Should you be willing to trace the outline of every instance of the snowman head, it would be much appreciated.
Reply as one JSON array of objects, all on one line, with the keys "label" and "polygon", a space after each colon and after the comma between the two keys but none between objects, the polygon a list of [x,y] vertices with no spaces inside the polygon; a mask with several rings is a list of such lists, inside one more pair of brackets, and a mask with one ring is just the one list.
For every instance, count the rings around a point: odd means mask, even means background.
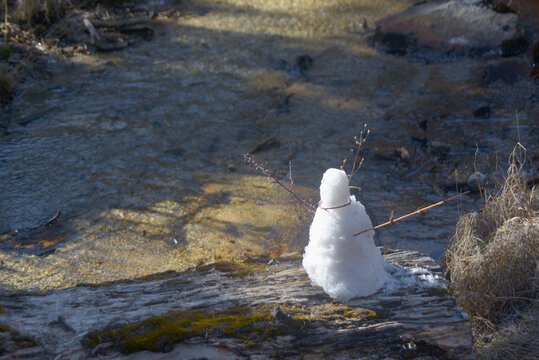
[{"label": "snowman head", "polygon": [[349,179],[345,172],[345,171],[333,168],[329,168],[324,174],[320,185],[321,207],[324,208],[328,208],[337,207],[348,204],[350,200]]}]

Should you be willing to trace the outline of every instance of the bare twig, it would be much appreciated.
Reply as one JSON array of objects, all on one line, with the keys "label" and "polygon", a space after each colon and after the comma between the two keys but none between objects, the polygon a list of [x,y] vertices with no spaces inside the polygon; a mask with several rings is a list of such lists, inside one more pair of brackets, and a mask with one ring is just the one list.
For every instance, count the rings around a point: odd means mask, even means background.
[{"label": "bare twig", "polygon": [[[480,177],[476,177],[476,182],[479,192],[482,201],[482,203],[485,198],[486,200],[486,193],[484,199],[483,189],[482,189]],[[476,141],[476,149],[474,157],[474,161],[473,166],[474,164],[474,173],[478,173],[477,167],[477,163],[478,151],[479,151],[478,147],[478,143]]]},{"label": "bare twig", "polygon": [[290,189],[293,189],[294,183],[292,169],[292,160],[290,160],[289,163],[289,172],[288,176],[290,180]]},{"label": "bare twig", "polygon": [[86,17],[83,18],[83,23],[90,35],[90,42],[92,45],[96,43],[96,41],[100,40],[100,38],[99,34],[95,28],[92,22]]},{"label": "bare twig", "polygon": [[[361,148],[366,141],[366,139],[370,133],[370,130],[367,129],[367,124],[364,124],[364,128],[363,129],[360,133],[359,140],[355,135],[354,139],[357,146],[356,152],[355,154],[351,172],[349,176],[349,178],[350,182],[352,178],[356,172],[360,169],[362,165],[364,160],[363,158],[359,159],[359,152]],[[345,165],[346,159],[343,162],[343,166]]]},{"label": "bare twig", "polygon": [[55,215],[44,224],[44,226],[48,226],[52,224],[58,219],[61,214],[61,210],[58,210]]},{"label": "bare twig", "polygon": [[[306,201],[295,192],[292,189],[294,183],[292,173],[291,160],[289,163],[289,178],[291,182],[291,186],[290,188],[286,186],[278,180],[266,169],[257,163],[253,154],[244,154],[244,163],[254,169],[259,171],[293,196],[294,200],[300,202],[308,212],[316,213],[316,208],[313,204]],[[393,210],[388,221],[369,229],[367,229],[353,235],[353,236],[357,236],[369,231],[373,231],[382,227],[398,223],[402,220],[414,215],[423,213],[430,209],[470,193],[470,191],[465,192],[443,200],[431,205],[425,207],[421,207],[415,211],[399,217],[395,219]],[[359,149],[365,141],[365,138],[362,131],[360,136],[360,140],[355,139]],[[362,160],[356,169],[357,155],[357,151],[352,170],[352,172],[349,176],[351,177],[356,170],[361,166]],[[369,133],[367,130],[367,136]]]},{"label": "bare twig", "polygon": [[7,41],[9,29],[8,24],[8,0],[4,0],[4,9],[5,13],[4,22],[4,27],[5,31],[4,36],[4,46],[8,46]]},{"label": "bare twig", "polygon": [[152,22],[153,20],[150,18],[138,17],[140,18],[132,18],[117,20],[105,20],[93,19],[89,19],[94,27],[123,27],[141,24],[147,24]]},{"label": "bare twig", "polygon": [[261,172],[267,177],[273,181],[282,188],[293,196],[297,201],[303,205],[305,209],[312,213],[316,212],[316,208],[313,205],[302,198],[296,193],[294,191],[283,184],[278,180],[266,169],[257,163],[254,157],[254,155],[250,154],[244,154],[244,163],[252,168]]},{"label": "bare twig", "polygon": [[467,194],[471,192],[466,190],[466,192],[459,194],[426,207],[422,207],[415,211],[394,219],[394,212],[392,211],[391,215],[388,221],[382,224],[376,226],[370,229],[367,229],[353,235],[353,236],[357,236],[367,232],[375,230],[380,228],[386,226],[398,223],[400,221],[413,215],[420,214],[434,207],[438,206]]}]

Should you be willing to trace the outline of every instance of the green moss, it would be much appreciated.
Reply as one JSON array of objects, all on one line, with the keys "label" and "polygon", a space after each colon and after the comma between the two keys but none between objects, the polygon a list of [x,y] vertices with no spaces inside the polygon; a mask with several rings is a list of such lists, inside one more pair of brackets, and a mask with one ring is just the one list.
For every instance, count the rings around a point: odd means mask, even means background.
[{"label": "green moss", "polygon": [[327,304],[311,306],[305,309],[293,309],[292,312],[296,313],[293,317],[294,319],[304,321],[322,321],[329,322],[353,320],[365,320],[371,318],[375,318],[378,316],[376,312],[370,309],[349,307],[347,305],[332,303]]},{"label": "green moss", "polygon": [[256,326],[257,323],[269,323],[271,319],[271,313],[268,307],[251,308],[242,307],[220,312],[213,312],[207,313],[195,310],[173,313],[157,317],[150,318],[139,323],[126,326],[121,328],[107,330],[87,336],[82,342],[89,347],[94,347],[105,341],[118,341],[124,345],[124,350],[129,353],[143,350],[162,351],[162,339],[167,339],[173,343],[192,337],[216,333],[228,336],[240,337],[248,333],[257,332],[265,336],[269,334],[268,327]]},{"label": "green moss", "polygon": [[438,296],[436,297],[443,296],[451,296],[452,294],[451,290],[446,288],[434,287],[432,288],[428,288],[426,291],[429,295],[434,296]]},{"label": "green moss", "polygon": [[194,310],[172,313],[147,319],[137,323],[118,328],[112,328],[90,334],[83,339],[83,344],[89,347],[94,347],[105,342],[113,342],[118,345],[121,350],[127,353],[145,350],[162,351],[172,343],[176,343],[192,337],[212,335],[214,337],[225,336],[244,340],[247,347],[255,346],[258,341],[283,335],[296,334],[316,323],[323,326],[334,326],[335,322],[346,321],[362,321],[372,317],[376,317],[376,313],[372,310],[360,308],[354,308],[344,305],[331,303],[320,305],[309,306],[297,305],[281,305],[281,312],[287,315],[276,316],[278,321],[272,315],[276,305],[262,305],[251,307],[237,307],[218,312],[203,312],[199,310]]},{"label": "green moss", "polygon": [[12,51],[10,46],[0,46],[0,59],[6,59],[10,56]]},{"label": "green moss", "polygon": [[11,329],[8,325],[0,324],[0,332],[5,332],[9,333],[9,338],[8,336],[9,341],[13,343],[17,348],[23,348],[35,346],[39,343],[33,338],[29,336],[25,336],[16,331]]}]

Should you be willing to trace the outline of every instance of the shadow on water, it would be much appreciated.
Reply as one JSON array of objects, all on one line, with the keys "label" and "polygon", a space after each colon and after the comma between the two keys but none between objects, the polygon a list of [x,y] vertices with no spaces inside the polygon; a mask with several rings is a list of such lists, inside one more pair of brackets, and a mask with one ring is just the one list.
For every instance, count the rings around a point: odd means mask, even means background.
[{"label": "shadow on water", "polygon": [[[158,24],[154,39],[118,53],[93,58],[91,64],[52,64],[45,80],[34,83],[3,117],[7,134],[0,138],[0,186],[3,190],[0,199],[0,233],[34,228],[60,210],[66,215],[58,225],[70,230],[58,234],[39,231],[57,246],[70,238],[61,254],[102,246],[106,255],[96,257],[94,276],[100,265],[118,256],[118,270],[130,263],[115,251],[140,247],[124,257],[140,256],[139,266],[151,261],[162,264],[147,271],[165,271],[215,259],[222,243],[232,241],[226,251],[236,256],[246,251],[272,251],[279,241],[292,243],[285,250],[302,250],[310,217],[294,206],[270,204],[287,199],[277,189],[259,181],[242,163],[242,154],[258,149],[257,157],[284,180],[292,159],[294,181],[311,189],[304,191],[317,202],[316,190],[325,168],[340,166],[343,158],[353,159],[354,139],[367,123],[373,134],[360,154],[367,160],[351,184],[362,187],[357,195],[369,209],[375,224],[384,222],[393,210],[397,216],[438,200],[476,169],[491,173],[497,163],[502,163],[518,137],[514,110],[518,110],[521,142],[534,146],[537,138],[537,99],[533,99],[534,84],[524,79],[512,85],[500,81],[486,86],[480,82],[486,60],[465,58],[452,61],[427,62],[384,54],[367,45],[369,31],[363,31],[360,25],[407,6],[405,1],[383,10],[383,4],[316,4],[309,16],[271,9],[261,11],[254,6],[207,2],[187,4],[184,18]],[[378,241],[385,246],[418,250],[439,259],[449,240],[459,213],[480,206],[478,196],[430,211],[410,221],[379,232]],[[194,243],[193,236],[207,240],[200,255],[184,250]],[[31,234],[22,238],[28,249],[44,238]],[[16,236],[0,245],[4,251],[16,248]],[[212,196],[227,194],[221,203]],[[269,206],[257,206],[257,198]],[[216,185],[215,194],[207,188]],[[194,256],[189,262],[181,257]]]}]

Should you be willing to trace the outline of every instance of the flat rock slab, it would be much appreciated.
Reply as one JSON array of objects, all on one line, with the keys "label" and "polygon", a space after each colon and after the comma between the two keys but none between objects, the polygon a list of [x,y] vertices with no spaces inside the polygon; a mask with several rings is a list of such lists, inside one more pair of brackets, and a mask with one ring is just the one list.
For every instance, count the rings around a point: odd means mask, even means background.
[{"label": "flat rock slab", "polygon": [[423,3],[412,7],[399,14],[381,19],[376,24],[376,30],[375,39],[382,44],[386,52],[403,55],[409,53],[427,55],[454,55],[458,56],[467,55],[482,55],[486,53],[494,55],[501,54],[504,42],[518,41],[520,34],[517,27],[519,17],[513,13],[499,13],[478,0],[449,0]]},{"label": "flat rock slab", "polygon": [[449,293],[439,267],[432,259],[413,251],[383,250],[385,258],[391,265],[393,284],[369,297],[356,298],[343,305],[329,298],[320,288],[312,286],[302,266],[300,254],[272,260],[260,259],[244,263],[218,263],[180,272],[168,272],[136,280],[98,285],[83,285],[67,289],[33,293],[14,293],[0,295],[2,331],[27,336],[26,346],[14,346],[0,353],[0,359],[31,358],[57,359],[114,358],[147,359],[182,358],[198,358],[201,353],[205,358],[260,359],[277,357],[296,358],[401,358],[420,357],[424,359],[455,358],[471,358],[472,342],[469,320]]}]

